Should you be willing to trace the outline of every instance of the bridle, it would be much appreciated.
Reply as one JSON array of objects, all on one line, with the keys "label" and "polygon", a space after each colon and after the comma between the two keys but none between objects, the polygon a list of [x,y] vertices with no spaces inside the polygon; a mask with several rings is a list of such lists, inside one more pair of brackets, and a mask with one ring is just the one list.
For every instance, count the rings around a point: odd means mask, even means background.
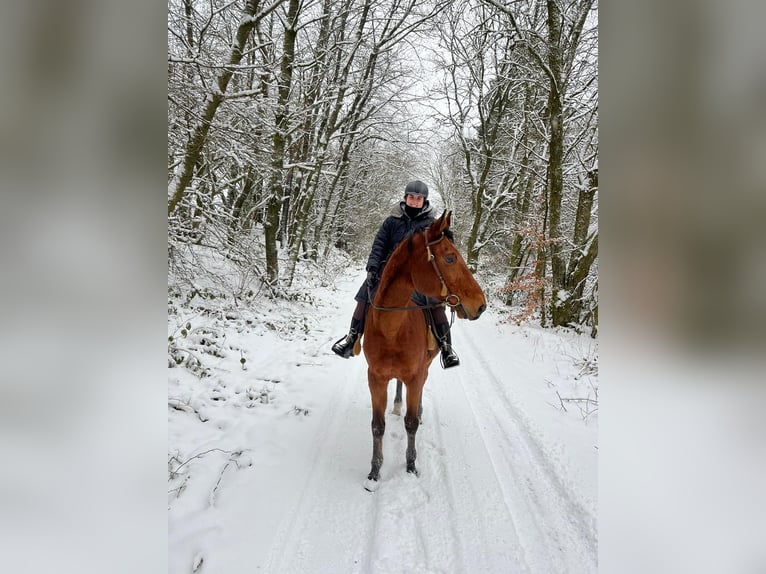
[{"label": "bridle", "polygon": [[434,256],[431,250],[431,246],[436,245],[444,239],[445,235],[443,231],[436,239],[429,241],[427,235],[427,228],[423,232],[428,260],[431,264],[441,284],[441,289],[440,294],[442,300],[434,304],[418,305],[402,307],[382,307],[373,304],[370,295],[370,289],[368,285],[368,297],[371,307],[380,311],[405,311],[429,309],[445,306],[449,307],[452,312],[452,319],[454,322],[454,314],[456,308],[460,309],[464,315],[468,315],[463,307],[459,296],[451,292],[448,287],[443,275],[437,264]]}]

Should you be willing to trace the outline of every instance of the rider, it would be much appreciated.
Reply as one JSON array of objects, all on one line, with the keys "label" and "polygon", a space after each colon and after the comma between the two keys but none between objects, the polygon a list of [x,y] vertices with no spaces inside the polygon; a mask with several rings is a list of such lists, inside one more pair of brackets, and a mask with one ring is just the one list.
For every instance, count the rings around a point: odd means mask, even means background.
[{"label": "rider", "polygon": [[[386,262],[397,246],[404,238],[431,225],[435,220],[432,207],[428,201],[428,186],[420,180],[408,182],[405,188],[404,200],[399,202],[384,221],[376,235],[366,266],[367,276],[365,282],[359,289],[355,297],[357,304],[351,323],[349,333],[334,344],[332,350],[341,357],[348,358],[352,355],[354,345],[363,332],[366,311],[374,296]],[[443,304],[430,309],[433,320],[433,330],[440,347],[442,365],[444,369],[459,365],[459,359],[452,348],[449,324]],[[445,234],[452,240],[452,231],[446,230]],[[429,304],[437,301],[430,299]]]}]

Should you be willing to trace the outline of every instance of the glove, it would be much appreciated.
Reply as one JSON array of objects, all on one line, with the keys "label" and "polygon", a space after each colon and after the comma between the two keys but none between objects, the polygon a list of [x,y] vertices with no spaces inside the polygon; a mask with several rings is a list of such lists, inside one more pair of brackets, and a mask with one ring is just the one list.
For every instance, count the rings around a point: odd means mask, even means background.
[{"label": "glove", "polygon": [[377,285],[379,278],[378,273],[376,269],[370,269],[367,274],[366,283],[369,288],[372,289]]}]

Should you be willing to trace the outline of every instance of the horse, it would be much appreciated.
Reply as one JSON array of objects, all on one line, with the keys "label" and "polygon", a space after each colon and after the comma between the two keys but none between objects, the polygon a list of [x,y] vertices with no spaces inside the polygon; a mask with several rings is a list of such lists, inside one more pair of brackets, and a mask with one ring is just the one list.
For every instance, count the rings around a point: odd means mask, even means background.
[{"label": "horse", "polygon": [[422,310],[410,297],[417,291],[451,308],[459,318],[473,320],[478,318],[486,308],[485,296],[456,247],[444,233],[451,225],[452,211],[445,211],[431,226],[401,242],[393,252],[384,268],[377,292],[367,313],[362,346],[368,366],[368,382],[372,405],[372,418],[371,425],[373,444],[371,467],[365,486],[368,491],[377,488],[383,457],[382,447],[385,430],[385,411],[388,399],[388,384],[391,379],[403,382],[406,387],[406,409],[404,423],[407,434],[406,465],[407,472],[417,475],[415,438],[418,427],[423,388],[427,378],[429,366],[439,350],[429,339],[429,331]]}]

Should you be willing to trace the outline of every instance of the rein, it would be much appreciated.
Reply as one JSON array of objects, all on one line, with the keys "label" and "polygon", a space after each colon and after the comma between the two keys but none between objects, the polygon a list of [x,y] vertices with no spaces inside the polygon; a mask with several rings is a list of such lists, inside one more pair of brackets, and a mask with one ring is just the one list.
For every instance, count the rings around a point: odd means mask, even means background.
[{"label": "rein", "polygon": [[373,303],[370,294],[370,286],[367,287],[368,295],[368,299],[372,308],[379,311],[407,311],[431,309],[444,306],[450,307],[452,314],[452,319],[451,324],[454,319],[455,307],[462,307],[459,296],[450,292],[442,274],[436,263],[434,255],[431,251],[430,247],[440,242],[445,236],[443,231],[438,238],[429,242],[427,238],[427,230],[423,231],[427,254],[427,257],[441,283],[441,296],[443,300],[433,304],[405,306],[406,307],[394,307],[378,306]]},{"label": "rein", "polygon": [[[378,306],[371,302],[370,307],[376,310],[381,311],[404,311],[421,310],[437,308],[443,306],[448,305],[446,301],[441,301],[435,304],[416,305],[397,307],[382,306]],[[368,286],[368,300],[369,298],[370,289]]]}]

